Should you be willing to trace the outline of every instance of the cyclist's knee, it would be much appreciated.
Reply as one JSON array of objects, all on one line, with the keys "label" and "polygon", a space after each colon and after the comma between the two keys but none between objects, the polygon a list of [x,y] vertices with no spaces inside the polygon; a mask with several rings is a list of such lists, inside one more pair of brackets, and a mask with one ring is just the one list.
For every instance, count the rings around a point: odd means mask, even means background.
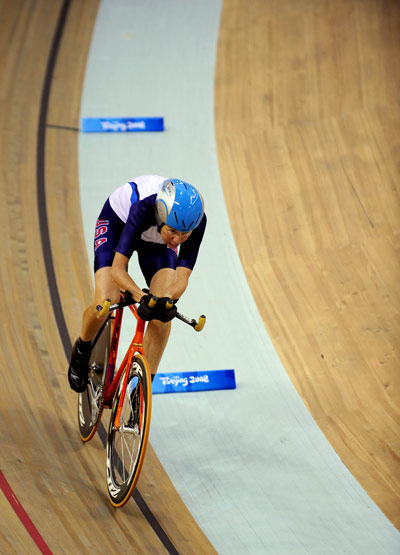
[{"label": "cyclist's knee", "polygon": [[175,269],[167,268],[162,268],[155,274],[151,280],[150,286],[150,290],[155,296],[163,297],[170,287],[175,283],[177,278],[177,274]]},{"label": "cyclist's knee", "polygon": [[104,305],[105,301],[109,300],[112,304],[118,303],[120,299],[120,295],[115,293],[110,292],[112,293],[106,293],[100,294],[102,293],[96,293],[94,301],[93,308],[95,309],[97,317],[99,317],[98,314],[98,307]]},{"label": "cyclist's knee", "polygon": [[148,322],[148,328],[158,333],[159,334],[169,333],[169,331],[171,327],[171,322],[164,322],[155,319]]},{"label": "cyclist's knee", "polygon": [[120,291],[117,285],[112,281],[111,276],[111,267],[105,267],[98,270],[95,275],[95,305],[104,305],[105,300],[109,299],[112,304],[119,302],[120,298]]}]

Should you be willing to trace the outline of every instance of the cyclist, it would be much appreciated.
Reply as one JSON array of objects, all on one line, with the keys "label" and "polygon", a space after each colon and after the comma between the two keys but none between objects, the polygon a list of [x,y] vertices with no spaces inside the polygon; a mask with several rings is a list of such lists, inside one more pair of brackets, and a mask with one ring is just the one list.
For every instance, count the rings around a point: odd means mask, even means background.
[{"label": "cyclist", "polygon": [[[138,303],[138,315],[149,323],[144,338],[144,346],[153,378],[156,372],[169,337],[171,322],[177,312],[176,303],[184,292],[196,261],[206,225],[206,218],[202,196],[195,187],[179,179],[170,179],[156,175],[147,175],[138,177],[115,190],[107,199],[96,223],[94,243],[94,268],[95,290],[93,302],[84,310],[81,332],[73,347],[68,372],[69,385],[74,391],[81,392],[87,388],[91,343],[105,318],[100,318],[96,307],[108,299],[114,304],[120,300],[120,291],[129,291]],[[149,289],[149,293],[142,291],[128,273],[128,262],[135,250],[138,255],[139,264]],[[152,294],[159,299],[153,309],[147,305]],[[173,307],[167,308],[167,300],[173,300]]]}]

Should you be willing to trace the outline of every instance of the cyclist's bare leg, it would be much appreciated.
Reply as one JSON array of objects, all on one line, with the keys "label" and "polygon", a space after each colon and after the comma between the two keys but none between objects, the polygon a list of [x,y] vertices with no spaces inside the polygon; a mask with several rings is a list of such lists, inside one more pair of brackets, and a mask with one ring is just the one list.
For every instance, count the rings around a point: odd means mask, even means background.
[{"label": "cyclist's bare leg", "polygon": [[[164,351],[167,344],[171,328],[171,322],[164,323],[158,320],[153,320],[148,323],[144,339],[144,347],[146,355],[152,375],[156,373]],[[158,271],[153,277],[150,284],[150,292],[157,297],[170,296],[170,290],[177,278],[177,274],[175,270],[169,268],[165,268]]]},{"label": "cyclist's bare leg", "polygon": [[148,324],[143,342],[147,360],[149,365],[152,376],[156,373],[164,351],[167,344],[171,328],[171,322],[164,323],[158,320],[151,320]]},{"label": "cyclist's bare leg", "polygon": [[95,292],[93,301],[85,310],[83,314],[81,333],[80,337],[84,341],[91,341],[95,336],[105,318],[99,318],[96,307],[103,304],[106,299],[110,299],[112,304],[118,302],[120,298],[120,291],[118,286],[111,280],[111,267],[102,267],[95,274]]},{"label": "cyclist's bare leg", "polygon": [[83,316],[81,333],[80,337],[76,340],[72,348],[70,364],[68,370],[68,378],[70,386],[73,390],[80,393],[86,390],[88,379],[90,351],[91,351],[91,341],[100,327],[105,318],[99,318],[96,308],[97,305],[102,305],[107,298],[114,302],[118,302],[120,294],[119,289],[111,279],[111,267],[105,267],[98,270],[95,275],[95,293],[93,302],[85,310]]}]

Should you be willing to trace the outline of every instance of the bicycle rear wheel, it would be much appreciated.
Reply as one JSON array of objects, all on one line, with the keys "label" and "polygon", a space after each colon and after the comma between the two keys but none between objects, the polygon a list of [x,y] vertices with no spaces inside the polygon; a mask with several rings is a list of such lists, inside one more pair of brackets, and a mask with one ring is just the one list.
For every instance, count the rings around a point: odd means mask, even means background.
[{"label": "bicycle rear wheel", "polygon": [[[114,507],[121,507],[128,501],[137,483],[144,460],[150,427],[152,397],[150,372],[146,360],[139,354],[134,357],[130,368],[124,371],[114,398],[109,428],[107,446],[107,484],[109,500]],[[118,408],[122,402],[118,430],[115,425]],[[126,390],[123,395],[124,376],[127,371],[129,372]]]},{"label": "bicycle rear wheel", "polygon": [[94,346],[92,350],[89,362],[89,372],[87,389],[78,395],[78,419],[79,433],[82,441],[87,442],[94,436],[101,419],[103,408],[104,388],[108,364],[110,349],[110,339],[111,323],[109,319],[94,340]]}]

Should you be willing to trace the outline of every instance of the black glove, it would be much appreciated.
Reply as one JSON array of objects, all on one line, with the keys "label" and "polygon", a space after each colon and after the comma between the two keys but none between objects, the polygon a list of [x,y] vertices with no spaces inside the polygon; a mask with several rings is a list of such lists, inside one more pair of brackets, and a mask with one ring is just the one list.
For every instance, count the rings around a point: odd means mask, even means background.
[{"label": "black glove", "polygon": [[[158,300],[155,308],[157,314],[155,318],[165,323],[171,320],[176,317],[177,312],[177,308],[175,303],[177,302],[167,297],[163,297]],[[171,307],[167,307],[167,303],[173,303]]]},{"label": "black glove", "polygon": [[150,301],[153,297],[150,293],[142,297],[137,308],[137,312],[140,318],[146,321],[149,321],[157,318],[156,309],[158,301],[155,306],[151,308],[148,306]]}]

